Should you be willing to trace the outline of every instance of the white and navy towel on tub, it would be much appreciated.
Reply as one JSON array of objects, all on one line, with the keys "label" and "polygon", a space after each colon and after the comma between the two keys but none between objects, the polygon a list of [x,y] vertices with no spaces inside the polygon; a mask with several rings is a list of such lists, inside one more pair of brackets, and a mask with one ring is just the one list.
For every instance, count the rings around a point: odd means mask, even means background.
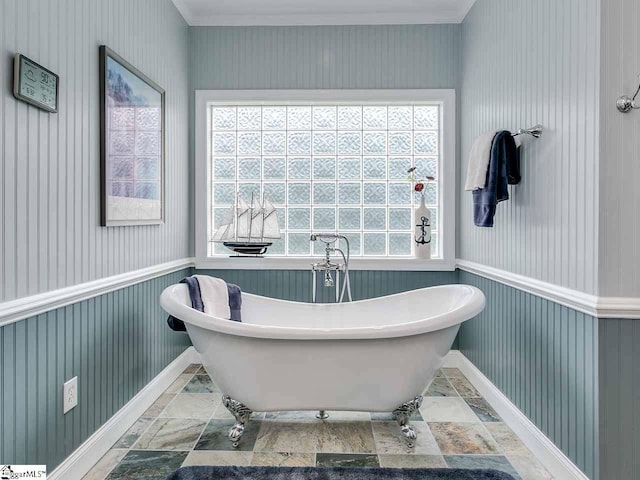
[{"label": "white and navy towel on tub", "polygon": [[[241,308],[242,300],[240,287],[236,285],[227,283],[221,279],[204,275],[192,275],[194,276],[184,278],[180,283],[185,283],[188,288],[189,294],[193,308],[201,312],[220,318],[229,319],[233,321],[241,322]],[[170,328],[175,331],[187,331],[184,322],[172,316],[168,316],[167,322]]]}]

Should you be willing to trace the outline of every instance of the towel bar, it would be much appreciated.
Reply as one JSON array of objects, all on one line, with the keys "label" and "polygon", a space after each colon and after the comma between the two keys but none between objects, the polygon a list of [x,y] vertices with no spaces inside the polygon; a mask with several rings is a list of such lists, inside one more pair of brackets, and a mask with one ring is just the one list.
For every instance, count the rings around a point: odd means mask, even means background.
[{"label": "towel bar", "polygon": [[519,129],[517,133],[513,133],[512,135],[514,136],[525,135],[529,135],[534,137],[535,138],[540,138],[542,135],[544,128],[542,125],[538,124],[533,127],[525,129]]}]

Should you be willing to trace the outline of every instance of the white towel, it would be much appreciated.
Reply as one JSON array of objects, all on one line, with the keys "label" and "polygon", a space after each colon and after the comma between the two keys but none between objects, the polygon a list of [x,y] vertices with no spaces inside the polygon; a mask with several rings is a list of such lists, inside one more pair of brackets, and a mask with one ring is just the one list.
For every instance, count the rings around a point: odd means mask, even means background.
[{"label": "white towel", "polygon": [[204,313],[211,315],[218,318],[226,319],[230,319],[230,313],[228,291],[226,282],[221,279],[204,275],[193,275],[198,281],[200,288],[202,300],[204,307]]},{"label": "white towel", "polygon": [[516,149],[520,148],[522,144],[521,136],[518,135],[514,137],[514,140],[516,145]]},{"label": "white towel", "polygon": [[470,152],[467,178],[465,186],[466,192],[486,187],[486,179],[490,161],[492,143],[495,136],[499,131],[491,131],[480,135],[475,141]]}]

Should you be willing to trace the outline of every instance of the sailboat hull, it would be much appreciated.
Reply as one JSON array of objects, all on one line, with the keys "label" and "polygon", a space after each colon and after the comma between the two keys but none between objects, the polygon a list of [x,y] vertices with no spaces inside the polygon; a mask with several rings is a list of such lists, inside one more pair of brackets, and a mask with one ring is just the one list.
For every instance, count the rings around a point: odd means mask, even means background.
[{"label": "sailboat hull", "polygon": [[272,245],[272,242],[223,242],[223,245],[227,248],[239,254],[250,255],[261,255],[266,252],[268,247]]}]

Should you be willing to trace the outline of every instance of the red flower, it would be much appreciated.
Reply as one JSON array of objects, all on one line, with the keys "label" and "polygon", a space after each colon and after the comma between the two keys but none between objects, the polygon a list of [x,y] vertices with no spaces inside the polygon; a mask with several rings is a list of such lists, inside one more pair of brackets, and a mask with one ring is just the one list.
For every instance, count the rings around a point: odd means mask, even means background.
[{"label": "red flower", "polygon": [[422,191],[424,188],[424,184],[422,183],[416,183],[415,187],[414,188],[416,192],[422,192]]}]

